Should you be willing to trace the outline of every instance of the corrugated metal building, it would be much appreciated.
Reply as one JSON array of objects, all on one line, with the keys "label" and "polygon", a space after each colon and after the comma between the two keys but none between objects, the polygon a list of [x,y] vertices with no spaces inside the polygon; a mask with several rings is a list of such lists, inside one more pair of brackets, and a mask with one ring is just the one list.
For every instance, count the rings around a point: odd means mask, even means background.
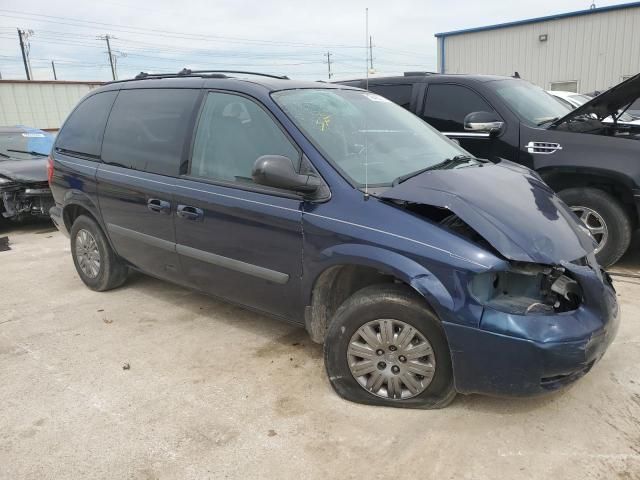
[{"label": "corrugated metal building", "polygon": [[84,95],[101,84],[100,82],[45,81],[7,80],[0,80],[0,126],[7,126],[24,125],[45,130],[58,130],[65,118]]},{"label": "corrugated metal building", "polygon": [[640,71],[640,1],[626,4],[598,8],[489,26],[435,34],[438,41],[438,64],[440,73],[470,73],[512,75],[516,72],[523,78],[546,89],[577,91],[582,93],[606,89]]}]

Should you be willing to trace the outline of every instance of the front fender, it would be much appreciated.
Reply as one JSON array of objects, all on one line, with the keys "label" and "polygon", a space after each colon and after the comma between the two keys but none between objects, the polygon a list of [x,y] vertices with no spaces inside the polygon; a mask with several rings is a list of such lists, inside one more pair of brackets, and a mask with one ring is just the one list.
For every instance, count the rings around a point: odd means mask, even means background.
[{"label": "front fender", "polygon": [[449,310],[454,309],[454,300],[451,294],[438,278],[424,266],[405,256],[395,252],[375,246],[359,244],[343,244],[332,246],[320,252],[320,261],[313,275],[313,279],[308,287],[309,298],[315,281],[323,271],[333,266],[340,265],[359,265],[374,268],[384,273],[391,275],[408,284],[427,300],[430,305],[437,311],[443,308]]}]

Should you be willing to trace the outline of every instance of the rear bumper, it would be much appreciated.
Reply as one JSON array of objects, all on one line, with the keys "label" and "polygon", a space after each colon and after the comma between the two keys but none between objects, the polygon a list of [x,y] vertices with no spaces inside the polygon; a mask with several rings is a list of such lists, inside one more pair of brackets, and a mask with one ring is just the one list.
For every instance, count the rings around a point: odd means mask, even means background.
[{"label": "rear bumper", "polygon": [[69,233],[66,227],[63,219],[63,215],[62,208],[56,205],[50,208],[49,213],[50,217],[57,229],[61,232],[66,236],[69,237]]},{"label": "rear bumper", "polygon": [[444,325],[451,350],[456,390],[462,393],[478,393],[505,396],[533,396],[557,390],[574,382],[586,374],[603,355],[615,337],[620,321],[620,314],[613,290],[608,287],[598,313],[580,308],[569,315],[533,316],[528,318],[528,322],[537,322],[552,327],[564,322],[588,325],[591,330],[565,341],[542,341],[516,337],[497,332],[448,323]]}]

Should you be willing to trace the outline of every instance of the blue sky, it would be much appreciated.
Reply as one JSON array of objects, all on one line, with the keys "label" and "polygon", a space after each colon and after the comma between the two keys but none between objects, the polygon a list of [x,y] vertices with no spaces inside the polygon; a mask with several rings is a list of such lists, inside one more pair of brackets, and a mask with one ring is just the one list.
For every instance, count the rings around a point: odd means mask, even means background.
[{"label": "blue sky", "polygon": [[[126,2],[65,0],[56,2],[40,0],[21,2],[0,0],[0,72],[3,78],[25,78],[16,28],[34,31],[29,39],[34,79],[53,79],[50,61],[55,60],[59,80],[111,80],[105,41],[98,38],[107,34],[114,37],[111,43],[117,57],[117,68],[120,79],[130,77],[141,71],[164,72],[178,71],[185,66],[194,69],[242,69],[290,75],[294,79],[327,80],[327,51],[331,54],[333,79],[362,77],[365,72],[365,7],[369,7],[369,30],[373,40],[373,64],[378,75],[396,74],[409,70],[436,70],[436,43],[433,33],[590,8],[591,2],[568,0],[561,1],[509,2],[491,0],[469,2],[454,0],[446,2],[405,0],[389,1],[336,1],[310,2],[238,0],[225,2],[198,0],[180,2],[163,0]],[[598,7],[622,3],[598,1]]]}]

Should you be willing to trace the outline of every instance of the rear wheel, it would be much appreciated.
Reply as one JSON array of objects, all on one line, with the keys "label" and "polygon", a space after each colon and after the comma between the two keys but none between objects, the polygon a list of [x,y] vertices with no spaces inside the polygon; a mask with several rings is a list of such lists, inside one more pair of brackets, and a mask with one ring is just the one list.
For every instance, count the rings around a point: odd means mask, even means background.
[{"label": "rear wheel", "polygon": [[630,243],[632,231],[630,218],[618,201],[611,194],[595,188],[572,188],[558,192],[560,197],[578,217],[596,240],[597,246],[595,251],[597,260],[601,266],[607,267],[617,262],[627,249]]},{"label": "rear wheel", "polygon": [[72,257],[77,271],[81,279],[90,289],[98,291],[106,291],[122,285],[126,279],[128,268],[117,256],[110,246],[101,228],[93,219],[85,215],[80,215],[74,222],[70,231]]},{"label": "rear wheel", "polygon": [[340,396],[355,402],[376,405],[416,408],[442,408],[455,398],[450,353],[442,327],[437,317],[420,296],[404,285],[390,284],[381,284],[364,288],[347,299],[336,313],[330,324],[325,342],[325,366],[333,387]]}]

